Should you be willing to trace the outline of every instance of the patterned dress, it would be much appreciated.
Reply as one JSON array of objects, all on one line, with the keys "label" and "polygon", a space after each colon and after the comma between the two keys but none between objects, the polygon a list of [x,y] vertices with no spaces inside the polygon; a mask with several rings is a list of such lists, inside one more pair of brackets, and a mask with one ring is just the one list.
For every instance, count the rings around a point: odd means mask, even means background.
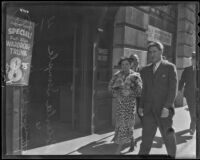
[{"label": "patterned dress", "polygon": [[[136,97],[138,97],[141,95],[142,87],[142,81],[139,73],[137,73],[131,70],[130,69],[128,74],[126,74],[122,71],[117,71],[112,78],[109,83],[109,90],[112,91],[113,96],[116,98],[116,102],[115,123],[115,131],[114,142],[118,144],[122,144],[129,143],[133,137],[133,133],[135,121],[136,107]],[[123,96],[123,92],[128,92],[129,94],[125,96],[124,94]]]}]

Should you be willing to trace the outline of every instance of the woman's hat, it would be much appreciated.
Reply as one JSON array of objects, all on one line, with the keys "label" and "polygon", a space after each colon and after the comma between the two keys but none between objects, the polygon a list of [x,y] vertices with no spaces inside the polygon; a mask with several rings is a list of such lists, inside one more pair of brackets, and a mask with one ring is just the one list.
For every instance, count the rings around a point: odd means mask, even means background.
[{"label": "woman's hat", "polygon": [[118,63],[119,66],[121,66],[122,61],[123,61],[127,60],[130,64],[132,61],[132,59],[130,57],[124,56],[122,57],[121,57]]}]

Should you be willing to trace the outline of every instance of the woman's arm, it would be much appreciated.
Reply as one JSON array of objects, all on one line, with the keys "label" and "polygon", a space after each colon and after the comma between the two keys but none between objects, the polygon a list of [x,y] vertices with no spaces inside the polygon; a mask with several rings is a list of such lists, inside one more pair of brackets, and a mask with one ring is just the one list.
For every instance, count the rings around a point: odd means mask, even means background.
[{"label": "woman's arm", "polygon": [[142,86],[143,88],[142,81],[142,80],[139,73],[138,74],[132,77],[131,79],[131,83],[130,92],[131,96],[138,97],[140,97],[142,92]]},{"label": "woman's arm", "polygon": [[119,95],[121,90],[120,91],[120,86],[116,86],[116,82],[118,79],[118,75],[117,74],[113,75],[113,76],[110,81],[108,86],[108,90],[111,92],[114,97],[115,97]]}]

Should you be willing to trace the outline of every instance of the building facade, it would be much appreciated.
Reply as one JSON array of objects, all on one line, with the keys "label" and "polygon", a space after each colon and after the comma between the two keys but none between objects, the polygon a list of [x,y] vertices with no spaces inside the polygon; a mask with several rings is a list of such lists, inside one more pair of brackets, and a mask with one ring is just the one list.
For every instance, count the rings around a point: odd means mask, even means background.
[{"label": "building facade", "polygon": [[[149,41],[159,40],[164,44],[165,48],[164,56],[177,66],[179,78],[183,69],[186,65],[187,58],[195,48],[196,41],[195,39],[196,13],[195,4],[188,4],[157,6],[118,6],[114,7],[106,6],[101,7],[91,6],[82,6],[82,7],[63,5],[43,5],[39,4],[31,6],[29,5],[14,6],[6,6],[6,14],[12,16],[26,19],[35,23],[34,41],[33,45],[30,78],[28,86],[19,87],[6,85],[6,106],[5,110],[6,120],[5,124],[6,134],[6,153],[11,154],[21,154],[21,151],[46,145],[66,140],[70,138],[101,132],[107,128],[112,128],[114,123],[115,102],[107,88],[110,79],[113,73],[120,69],[116,65],[120,57],[124,55],[138,54],[141,66],[145,66],[149,62],[146,48]],[[178,97],[176,101],[176,105],[183,105],[183,97]],[[20,8],[23,8],[30,13],[26,14],[20,13]],[[50,64],[52,55],[56,55]]]},{"label": "building facade", "polygon": [[[179,80],[184,68],[191,64],[188,58],[191,56],[192,51],[196,51],[196,4],[179,4],[177,5],[165,5],[161,6],[157,5],[153,6],[121,7],[119,8],[116,14],[115,19],[114,31],[113,50],[113,74],[117,69],[116,65],[118,60],[121,56],[126,55],[137,54],[140,60],[140,65],[141,67],[149,63],[150,63],[147,52],[146,48],[149,41],[159,41],[163,43],[164,47],[164,57],[172,63],[176,64],[178,73]],[[175,106],[181,106],[185,105],[185,99],[181,95],[177,95],[175,102]],[[115,102],[113,99],[113,112],[115,109]],[[114,111],[112,116],[114,122]],[[138,122],[140,120],[137,118]]]}]

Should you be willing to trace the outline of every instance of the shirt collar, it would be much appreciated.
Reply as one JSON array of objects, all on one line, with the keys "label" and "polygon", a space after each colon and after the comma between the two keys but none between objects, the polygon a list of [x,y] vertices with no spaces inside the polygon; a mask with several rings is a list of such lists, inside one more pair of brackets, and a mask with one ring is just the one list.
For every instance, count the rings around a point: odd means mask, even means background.
[{"label": "shirt collar", "polygon": [[157,62],[156,65],[158,68],[159,66],[160,65],[162,60],[161,60]]},{"label": "shirt collar", "polygon": [[159,61],[155,63],[156,68],[158,68],[161,63],[162,59],[160,60]]}]

